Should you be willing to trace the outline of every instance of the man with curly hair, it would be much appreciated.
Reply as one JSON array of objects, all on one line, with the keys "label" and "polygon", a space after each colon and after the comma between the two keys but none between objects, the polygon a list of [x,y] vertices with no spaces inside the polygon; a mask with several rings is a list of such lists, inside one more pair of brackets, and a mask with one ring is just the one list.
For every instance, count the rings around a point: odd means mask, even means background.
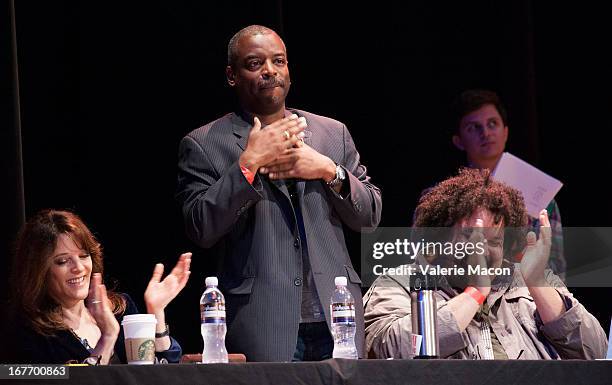
[{"label": "man with curly hair", "polygon": [[[441,358],[478,359],[587,359],[604,358],[607,346],[606,336],[598,321],[575,299],[562,282],[547,266],[550,251],[551,233],[546,209],[540,212],[541,225],[539,240],[533,231],[511,241],[504,235],[511,229],[517,230],[526,225],[527,219],[524,202],[520,192],[491,178],[488,170],[464,168],[455,176],[440,183],[422,197],[416,213],[415,227],[449,229],[450,242],[466,241],[485,246],[479,251],[475,251],[464,258],[427,253],[417,256],[415,266],[448,266],[452,264],[467,271],[475,267],[483,268],[488,274],[456,274],[438,277],[438,285],[435,291]],[[381,275],[364,296],[367,352],[370,358],[411,358],[411,320],[410,275]],[[521,248],[525,245],[524,256],[519,265],[504,259],[504,251]],[[509,274],[496,276],[489,273],[506,267]]]}]

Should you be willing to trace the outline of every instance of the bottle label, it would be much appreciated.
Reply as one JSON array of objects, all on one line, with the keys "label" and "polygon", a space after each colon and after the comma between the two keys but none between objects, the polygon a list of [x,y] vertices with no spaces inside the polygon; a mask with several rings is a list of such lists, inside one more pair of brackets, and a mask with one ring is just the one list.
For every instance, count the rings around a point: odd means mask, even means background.
[{"label": "bottle label", "polygon": [[331,313],[332,319],[332,323],[355,323],[355,311],[353,303],[333,303],[331,306],[332,311]]},{"label": "bottle label", "polygon": [[225,305],[221,303],[211,305],[206,305],[200,304],[201,318],[201,324],[220,323],[226,323],[226,318]]}]

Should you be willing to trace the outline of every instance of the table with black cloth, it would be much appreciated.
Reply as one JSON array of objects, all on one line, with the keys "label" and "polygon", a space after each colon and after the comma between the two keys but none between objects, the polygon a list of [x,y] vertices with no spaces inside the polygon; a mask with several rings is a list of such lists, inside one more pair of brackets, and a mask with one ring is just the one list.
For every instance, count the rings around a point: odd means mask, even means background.
[{"label": "table with black cloth", "polygon": [[497,361],[447,360],[361,360],[357,361],[332,359],[320,362],[284,363],[176,364],[147,366],[125,365],[90,367],[70,367],[70,380],[9,380],[2,383],[29,384],[98,384],[102,385],[127,384],[167,385],[190,384],[219,384],[244,385],[270,384],[277,385],[300,384],[362,384],[366,385],[379,384],[449,384],[491,385],[504,384],[573,384],[608,384],[612,384],[612,361],[535,361],[519,360]]}]

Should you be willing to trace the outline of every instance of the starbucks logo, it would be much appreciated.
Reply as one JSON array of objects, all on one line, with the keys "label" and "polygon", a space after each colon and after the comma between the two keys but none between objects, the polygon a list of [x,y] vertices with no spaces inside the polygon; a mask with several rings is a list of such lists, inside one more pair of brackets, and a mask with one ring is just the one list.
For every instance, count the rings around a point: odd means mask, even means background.
[{"label": "starbucks logo", "polygon": [[155,350],[154,341],[149,339],[146,339],[138,348],[138,359],[141,360],[151,360],[154,355]]}]

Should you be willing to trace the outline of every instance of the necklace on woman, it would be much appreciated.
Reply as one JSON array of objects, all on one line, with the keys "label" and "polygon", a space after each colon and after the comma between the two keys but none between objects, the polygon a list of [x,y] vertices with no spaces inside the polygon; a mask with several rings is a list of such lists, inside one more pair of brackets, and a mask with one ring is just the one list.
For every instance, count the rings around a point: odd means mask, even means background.
[{"label": "necklace on woman", "polygon": [[75,338],[90,352],[94,351],[93,350],[93,349],[86,338],[80,338],[78,334],[71,328],[69,329]]}]

